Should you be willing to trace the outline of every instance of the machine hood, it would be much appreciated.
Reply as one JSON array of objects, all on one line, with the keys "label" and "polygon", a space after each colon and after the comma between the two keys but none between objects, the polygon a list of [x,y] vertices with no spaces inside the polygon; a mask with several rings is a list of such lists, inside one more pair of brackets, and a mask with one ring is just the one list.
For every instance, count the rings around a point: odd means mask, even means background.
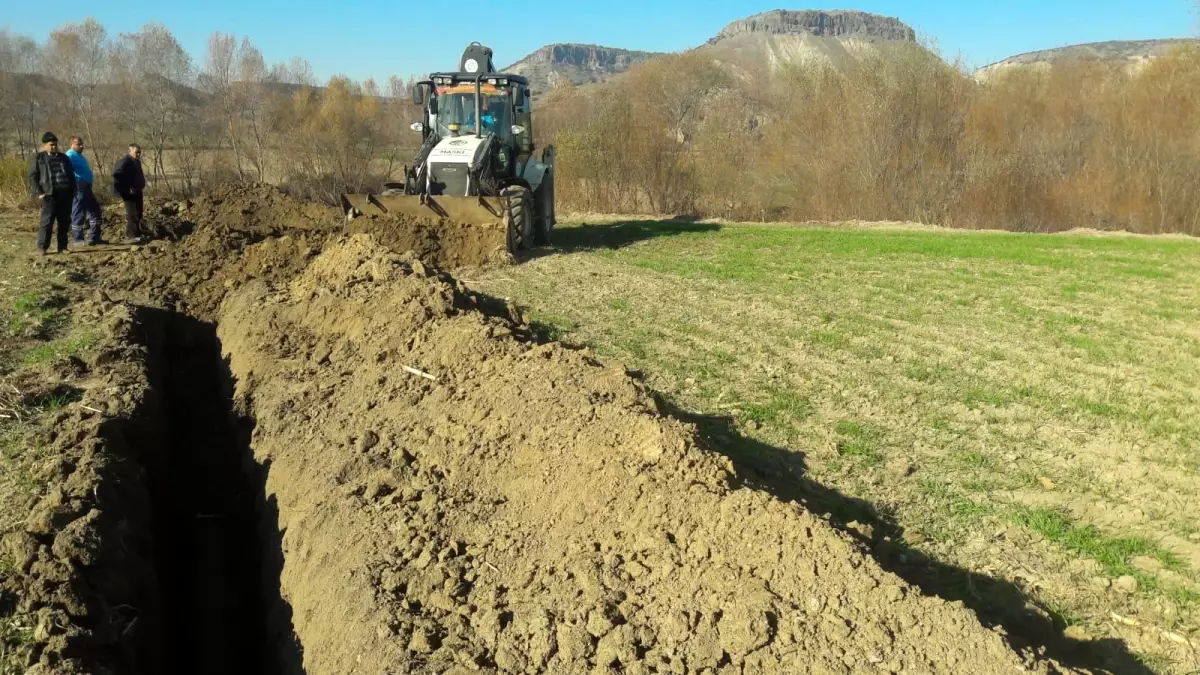
[{"label": "machine hood", "polygon": [[474,168],[477,155],[486,138],[477,138],[473,135],[443,138],[430,152],[426,161],[431,165],[436,164],[448,164],[465,163]]}]

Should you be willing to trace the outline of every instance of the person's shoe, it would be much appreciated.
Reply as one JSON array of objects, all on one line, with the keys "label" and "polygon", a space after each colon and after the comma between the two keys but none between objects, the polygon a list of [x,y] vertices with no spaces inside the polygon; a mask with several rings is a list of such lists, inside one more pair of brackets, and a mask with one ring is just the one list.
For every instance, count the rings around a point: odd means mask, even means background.
[{"label": "person's shoe", "polygon": [[107,245],[111,243],[106,240],[102,239],[96,239],[98,240],[88,242],[88,246]]},{"label": "person's shoe", "polygon": [[39,248],[38,250],[40,256],[44,256],[47,255],[47,249]]}]

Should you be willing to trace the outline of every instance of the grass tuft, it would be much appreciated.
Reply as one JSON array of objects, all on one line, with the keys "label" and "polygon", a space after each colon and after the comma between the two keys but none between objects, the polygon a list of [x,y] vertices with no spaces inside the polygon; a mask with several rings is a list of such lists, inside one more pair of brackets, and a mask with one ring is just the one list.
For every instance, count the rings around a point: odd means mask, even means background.
[{"label": "grass tuft", "polygon": [[1103,534],[1093,525],[1081,525],[1075,522],[1065,510],[1048,508],[1016,507],[1009,517],[1013,522],[1041,535],[1048,540],[1061,545],[1071,551],[1095,560],[1111,576],[1131,575],[1137,576],[1141,574],[1130,562],[1132,558],[1145,555],[1169,555],[1148,539],[1137,537],[1110,537]]}]

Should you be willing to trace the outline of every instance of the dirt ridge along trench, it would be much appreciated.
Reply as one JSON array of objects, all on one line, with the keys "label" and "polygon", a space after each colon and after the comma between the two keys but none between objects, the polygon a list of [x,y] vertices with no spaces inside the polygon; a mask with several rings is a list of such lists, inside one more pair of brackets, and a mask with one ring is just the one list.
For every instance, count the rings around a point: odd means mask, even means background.
[{"label": "dirt ridge along trench", "polygon": [[12,568],[0,572],[0,621],[24,633],[17,654],[3,654],[0,667],[21,666],[31,674],[268,673],[262,658],[268,653],[267,616],[279,596],[268,567],[273,539],[259,539],[261,476],[248,452],[248,430],[232,410],[231,384],[216,341],[215,326],[165,310],[103,301],[75,310],[76,320],[95,322],[104,335],[89,362],[79,361],[78,404],[58,414],[52,425],[38,478],[48,484],[42,496],[32,503],[23,530],[4,535],[0,552]]},{"label": "dirt ridge along trench", "polygon": [[358,235],[331,244],[291,281],[253,280],[227,295],[219,311],[218,336],[236,382],[238,404],[257,419],[250,448],[266,471],[265,492],[282,533],[280,587],[307,673],[479,672],[632,673],[744,672],[1065,672],[1055,664],[1012,652],[1000,632],[984,628],[963,605],[921,595],[811,513],[761,492],[733,487],[731,462],[698,446],[695,428],[659,414],[649,394],[618,365],[597,362],[589,353],[515,338],[522,329],[509,318],[482,311],[477,297],[420,262],[385,252],[369,237]]},{"label": "dirt ridge along trench", "polygon": [[186,202],[158,202],[149,206],[148,229],[160,237],[129,255],[98,254],[88,261],[100,283],[114,294],[136,294],[153,306],[168,306],[191,316],[211,320],[224,295],[254,278],[285,279],[297,275],[331,238],[339,238],[347,231],[369,230],[380,244],[398,253],[407,253],[452,269],[477,269],[509,264],[511,259],[504,247],[503,232],[451,224],[439,230],[411,218],[357,218],[348,228],[341,210],[318,203],[299,200],[273,185],[223,185]]},{"label": "dirt ridge along trench", "polygon": [[31,478],[43,486],[28,504],[23,526],[0,537],[0,584],[1,672],[15,667],[30,675],[90,673],[163,673],[161,608],[154,541],[153,500],[147,468],[160,428],[159,401],[150,379],[148,343],[153,340],[153,329],[142,324],[135,307],[113,302],[85,302],[73,309],[75,319],[96,326],[99,341],[86,357],[56,364],[58,383],[42,375],[31,381],[17,380],[27,399],[66,397],[69,401],[24,452],[37,454]]}]

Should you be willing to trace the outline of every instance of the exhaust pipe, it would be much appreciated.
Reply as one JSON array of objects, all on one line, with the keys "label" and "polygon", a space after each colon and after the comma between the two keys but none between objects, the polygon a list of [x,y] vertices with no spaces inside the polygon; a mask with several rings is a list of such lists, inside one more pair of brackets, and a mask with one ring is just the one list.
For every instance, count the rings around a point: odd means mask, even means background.
[{"label": "exhaust pipe", "polygon": [[483,72],[481,71],[477,76],[475,83],[475,97],[476,113],[475,117],[476,125],[476,138],[482,138],[482,119],[481,84]]}]

